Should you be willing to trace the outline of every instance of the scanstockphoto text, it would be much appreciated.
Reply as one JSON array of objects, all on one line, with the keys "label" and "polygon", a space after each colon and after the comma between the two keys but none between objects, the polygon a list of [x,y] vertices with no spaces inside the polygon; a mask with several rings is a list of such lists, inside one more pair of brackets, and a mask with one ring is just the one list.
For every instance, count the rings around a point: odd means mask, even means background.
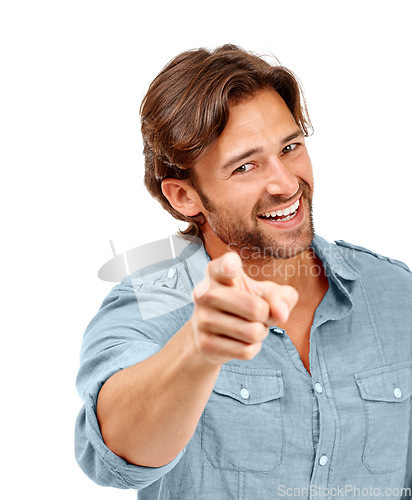
[{"label": "scanstockphoto text", "polygon": [[303,497],[308,498],[309,496],[322,498],[339,497],[360,497],[366,498],[379,497],[383,498],[390,497],[399,498],[401,497],[412,498],[412,493],[411,488],[399,487],[401,488],[388,488],[382,490],[373,486],[365,487],[358,487],[355,485],[345,484],[347,485],[339,485],[330,488],[312,485],[308,488],[297,488],[284,485],[278,485],[277,494],[280,497]]}]

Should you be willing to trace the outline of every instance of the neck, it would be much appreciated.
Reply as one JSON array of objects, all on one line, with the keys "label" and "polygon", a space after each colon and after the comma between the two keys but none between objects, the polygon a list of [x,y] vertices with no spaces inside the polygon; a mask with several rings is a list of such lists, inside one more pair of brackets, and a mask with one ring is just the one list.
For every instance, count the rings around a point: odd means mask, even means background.
[{"label": "neck", "polygon": [[322,263],[313,250],[310,248],[289,259],[283,259],[269,258],[264,260],[258,261],[251,259],[243,259],[243,268],[246,274],[258,281],[265,280],[272,281],[280,285],[288,285],[293,287],[300,293],[304,291],[308,292],[308,287],[312,284],[316,283],[321,276],[324,275],[324,269]]}]

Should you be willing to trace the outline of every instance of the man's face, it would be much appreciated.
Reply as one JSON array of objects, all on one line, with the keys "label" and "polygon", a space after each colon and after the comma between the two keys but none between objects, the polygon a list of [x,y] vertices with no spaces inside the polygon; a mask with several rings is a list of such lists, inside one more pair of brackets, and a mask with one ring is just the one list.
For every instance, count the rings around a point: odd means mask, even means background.
[{"label": "man's face", "polygon": [[222,242],[232,250],[241,251],[241,256],[252,255],[257,261],[272,257],[288,258],[300,253],[309,247],[314,235],[312,216],[313,177],[311,164],[304,141],[304,137],[284,101],[275,91],[265,90],[254,97],[231,107],[228,123],[212,150],[195,164],[193,184],[199,196],[201,209],[206,219],[204,230],[205,241],[208,251],[222,247]]}]

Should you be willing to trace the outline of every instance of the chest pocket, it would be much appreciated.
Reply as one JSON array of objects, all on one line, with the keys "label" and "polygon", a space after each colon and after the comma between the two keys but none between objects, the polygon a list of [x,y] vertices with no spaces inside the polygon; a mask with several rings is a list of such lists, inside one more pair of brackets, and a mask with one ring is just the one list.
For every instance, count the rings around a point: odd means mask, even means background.
[{"label": "chest pocket", "polygon": [[281,403],[284,392],[282,375],[280,371],[272,370],[239,368],[228,365],[224,365],[221,370],[212,393],[203,413],[201,433],[202,449],[209,461],[215,468],[248,472],[269,472],[281,463],[283,447],[284,431]]},{"label": "chest pocket", "polygon": [[405,466],[408,446],[408,439],[409,435],[412,387],[412,362],[404,362],[354,375],[363,403],[367,422],[365,443],[363,453],[363,462],[372,473],[381,473],[390,472]]}]

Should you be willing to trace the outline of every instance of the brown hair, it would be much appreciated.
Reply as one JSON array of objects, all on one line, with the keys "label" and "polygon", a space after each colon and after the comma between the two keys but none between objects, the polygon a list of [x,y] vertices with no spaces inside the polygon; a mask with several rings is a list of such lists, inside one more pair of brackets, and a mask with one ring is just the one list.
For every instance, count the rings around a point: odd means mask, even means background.
[{"label": "brown hair", "polygon": [[273,88],[282,97],[304,135],[308,136],[312,129],[303,94],[298,80],[291,71],[280,65],[272,66],[261,58],[234,45],[226,44],[211,52],[203,48],[184,52],[173,59],[159,74],[151,84],[140,108],[145,161],[145,172],[144,181],[147,189],[174,218],[191,223],[188,228],[180,233],[202,237],[200,226],[205,222],[202,214],[192,217],[187,217],[176,211],[163,194],[161,188],[162,179],[169,177],[193,181],[192,168],[193,164],[209,151],[223,131],[228,121],[230,105],[251,97],[264,88]]}]

